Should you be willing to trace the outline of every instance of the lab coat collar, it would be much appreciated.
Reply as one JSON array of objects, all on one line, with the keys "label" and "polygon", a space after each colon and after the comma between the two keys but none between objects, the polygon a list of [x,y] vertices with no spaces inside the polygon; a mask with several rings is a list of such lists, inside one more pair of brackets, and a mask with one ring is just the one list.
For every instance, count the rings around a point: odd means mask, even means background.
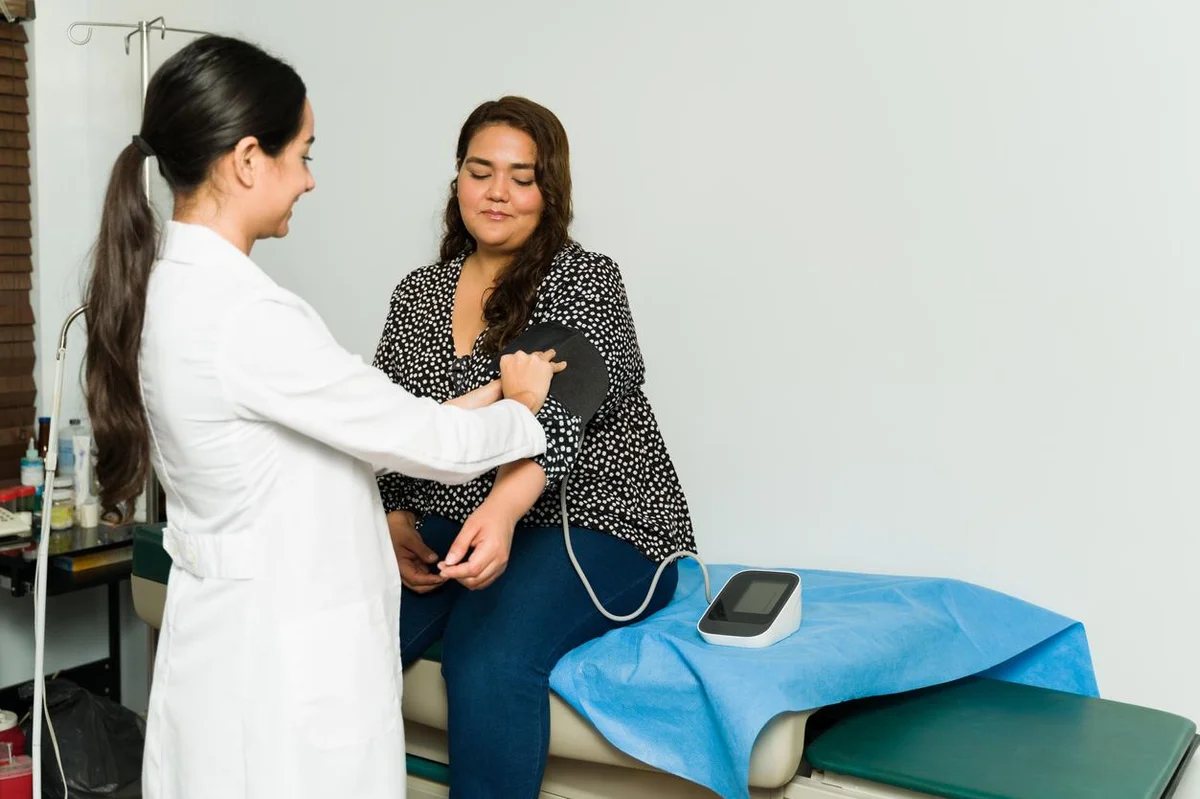
[{"label": "lab coat collar", "polygon": [[166,223],[161,255],[164,260],[187,264],[227,266],[241,270],[248,275],[253,275],[275,286],[273,281],[243,252],[215,231],[205,226],[171,220]]}]

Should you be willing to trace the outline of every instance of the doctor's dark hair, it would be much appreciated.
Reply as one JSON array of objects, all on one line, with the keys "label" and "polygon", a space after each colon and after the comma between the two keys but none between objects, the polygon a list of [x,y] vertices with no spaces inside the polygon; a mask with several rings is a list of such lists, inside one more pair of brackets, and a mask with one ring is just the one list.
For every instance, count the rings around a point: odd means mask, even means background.
[{"label": "doctor's dark hair", "polygon": [[[569,242],[569,228],[573,215],[568,137],[559,119],[548,109],[523,97],[507,96],[498,100],[486,102],[475,109],[462,126],[456,149],[456,167],[460,172],[471,141],[480,130],[493,125],[506,125],[525,132],[533,139],[536,151],[535,180],[543,199],[544,208],[539,224],[499,277],[493,291],[488,294],[483,310],[486,328],[481,345],[488,352],[497,352],[523,331],[533,310],[538,286],[549,270],[556,255]],[[440,248],[440,260],[447,262],[476,247],[464,222],[457,200],[457,177],[451,182],[444,222],[445,229]]]},{"label": "doctor's dark hair", "polygon": [[207,182],[214,163],[246,137],[255,137],[266,154],[277,157],[301,131],[307,87],[292,67],[249,43],[226,37],[206,36],[192,42],[164,62],[148,84],[141,130],[117,157],[107,190],[91,273],[85,291],[88,336],[85,357],[85,391],[98,453],[96,472],[102,508],[127,518],[144,486],[149,468],[150,436],[139,376],[139,356],[149,277],[159,249],[159,232],[141,180],[148,157],[156,157],[160,173],[179,204]]}]

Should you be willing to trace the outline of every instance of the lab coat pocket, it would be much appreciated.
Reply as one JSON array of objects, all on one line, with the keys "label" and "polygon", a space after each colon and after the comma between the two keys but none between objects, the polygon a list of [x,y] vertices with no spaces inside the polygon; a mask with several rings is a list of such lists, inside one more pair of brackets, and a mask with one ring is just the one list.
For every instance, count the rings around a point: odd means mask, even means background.
[{"label": "lab coat pocket", "polygon": [[315,747],[329,749],[359,745],[394,730],[400,721],[398,629],[391,629],[385,600],[380,598],[351,603],[322,611],[302,619],[289,619],[281,631],[281,666],[285,681],[287,711],[300,736]]}]

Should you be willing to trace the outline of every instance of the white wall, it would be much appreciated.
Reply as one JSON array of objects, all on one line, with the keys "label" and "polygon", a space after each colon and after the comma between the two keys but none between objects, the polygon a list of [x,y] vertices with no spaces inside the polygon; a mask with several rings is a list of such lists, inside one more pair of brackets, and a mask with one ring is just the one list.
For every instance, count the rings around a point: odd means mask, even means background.
[{"label": "white wall", "polygon": [[[1104,695],[1200,718],[1192,627],[1200,518],[1193,484],[1200,472],[1200,247],[1192,231],[1200,215],[1200,58],[1189,39],[1200,11],[1186,0],[1091,0],[865,3],[556,2],[363,4],[337,20],[307,2],[212,0],[202,3],[156,3],[172,24],[248,34],[298,64],[317,111],[316,193],[301,202],[289,240],[261,245],[254,255],[282,282],[312,300],[347,347],[370,357],[394,282],[432,256],[458,125],[477,102],[507,92],[526,94],[556,110],[571,133],[580,241],[622,262],[648,366],[650,393],[689,496],[703,550],[716,561],[952,576],[1008,592],[1086,622]],[[120,112],[94,101],[86,147],[113,154],[129,133]],[[68,230],[92,235],[100,187],[93,181],[70,206]],[[65,281],[86,242],[80,237],[50,267],[40,249],[43,282],[61,263]],[[98,87],[101,70],[71,67],[69,85]],[[84,170],[97,181],[99,153]]]}]

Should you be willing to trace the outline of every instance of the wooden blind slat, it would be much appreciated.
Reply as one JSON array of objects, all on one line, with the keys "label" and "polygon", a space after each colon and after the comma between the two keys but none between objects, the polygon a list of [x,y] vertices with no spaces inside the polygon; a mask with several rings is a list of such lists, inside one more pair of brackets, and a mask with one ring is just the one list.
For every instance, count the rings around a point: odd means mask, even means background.
[{"label": "wooden blind slat", "polygon": [[35,341],[34,328],[30,325],[8,325],[6,326],[0,326],[0,342]]},{"label": "wooden blind slat", "polygon": [[[16,408],[0,408],[0,426],[7,427],[12,427],[24,424],[28,424],[28,417],[24,416],[24,409]],[[29,442],[27,437],[25,443]]]},{"label": "wooden blind slat", "polygon": [[6,344],[0,344],[0,374],[6,375],[23,374],[31,374],[36,362],[36,356],[33,342],[15,342]]},{"label": "wooden blind slat", "polygon": [[[36,395],[36,387],[32,374],[25,376],[0,376],[0,407],[10,407],[32,406]],[[32,428],[32,418],[28,423]]]},{"label": "wooden blind slat", "polygon": [[28,76],[26,62],[7,59],[0,59],[0,76],[5,77],[27,80]]},{"label": "wooden blind slat", "polygon": [[[24,171],[23,179],[20,182],[24,185],[29,185],[30,181],[28,171],[30,165],[28,152],[24,150],[12,149],[0,149],[0,167],[14,167]],[[0,119],[6,115],[0,114]]]},{"label": "wooden blind slat", "polygon": [[0,358],[33,357],[35,350],[32,342],[17,341],[19,342],[0,342]]},{"label": "wooden blind slat", "polygon": [[21,43],[11,42],[0,40],[0,58],[3,58],[22,61],[27,61],[28,57],[25,49]]},{"label": "wooden blind slat", "polygon": [[[24,44],[28,42],[28,37],[22,25],[15,25],[4,22],[0,22],[0,40],[20,43]],[[28,18],[33,18],[33,2],[25,3],[29,7],[30,15]],[[10,3],[10,8],[16,14],[14,5],[15,1]]]},{"label": "wooden blind slat", "polygon": [[29,440],[26,436],[27,426],[17,426],[19,427],[0,428],[0,457],[6,458],[15,457],[19,460]]},{"label": "wooden blind slat", "polygon": [[0,113],[0,130],[9,131],[29,132],[29,127],[28,116],[17,113]]},{"label": "wooden blind slat", "polygon": [[30,149],[29,134],[27,133],[11,131],[0,131],[0,149],[10,149],[27,151]]},{"label": "wooden blind slat", "polygon": [[28,221],[16,220],[5,220],[0,217],[0,238],[23,238],[28,239],[32,237],[31,223]]},{"label": "wooden blind slat", "polygon": [[0,292],[0,294],[25,294],[25,300],[23,304],[0,304],[0,325],[32,325],[36,321],[31,307],[28,301],[28,292]]},{"label": "wooden blind slat", "polygon": [[28,202],[0,202],[0,220],[18,220],[29,221],[31,217],[31,212]]},{"label": "wooden blind slat", "polygon": [[0,185],[0,202],[5,203],[22,203],[27,204],[31,202],[31,194],[28,186]]},{"label": "wooden blind slat", "polygon": [[[0,167],[14,167],[25,170],[25,182],[29,185],[29,152],[24,150],[0,150]],[[4,118],[5,114],[0,114],[0,119]],[[25,119],[23,115],[19,119]]]},{"label": "wooden blind slat", "polygon": [[[34,326],[35,317],[30,296],[32,281],[30,146],[27,33],[21,24],[0,22],[0,480],[19,477],[20,458],[33,431],[37,386],[34,378],[37,356]],[[5,0],[10,13],[23,18],[34,18],[33,0]]]},{"label": "wooden blind slat", "polygon": [[0,95],[24,97],[28,97],[28,87],[26,81],[14,78],[6,77],[0,77]]},{"label": "wooden blind slat", "polygon": [[8,96],[0,94],[0,112],[28,115],[28,101],[27,97],[21,96]]},{"label": "wooden blind slat", "polygon": [[[17,407],[32,406],[36,397],[36,389],[30,388],[24,390],[0,391],[0,407]],[[0,474],[4,474],[4,470],[0,468]],[[31,422],[30,428],[34,427]]]},{"label": "wooden blind slat", "polygon": [[[29,170],[27,165],[23,166],[10,164],[5,164],[0,161],[0,184],[27,186],[31,185]],[[14,153],[18,151],[6,150],[0,150],[0,156],[4,153]]]}]

